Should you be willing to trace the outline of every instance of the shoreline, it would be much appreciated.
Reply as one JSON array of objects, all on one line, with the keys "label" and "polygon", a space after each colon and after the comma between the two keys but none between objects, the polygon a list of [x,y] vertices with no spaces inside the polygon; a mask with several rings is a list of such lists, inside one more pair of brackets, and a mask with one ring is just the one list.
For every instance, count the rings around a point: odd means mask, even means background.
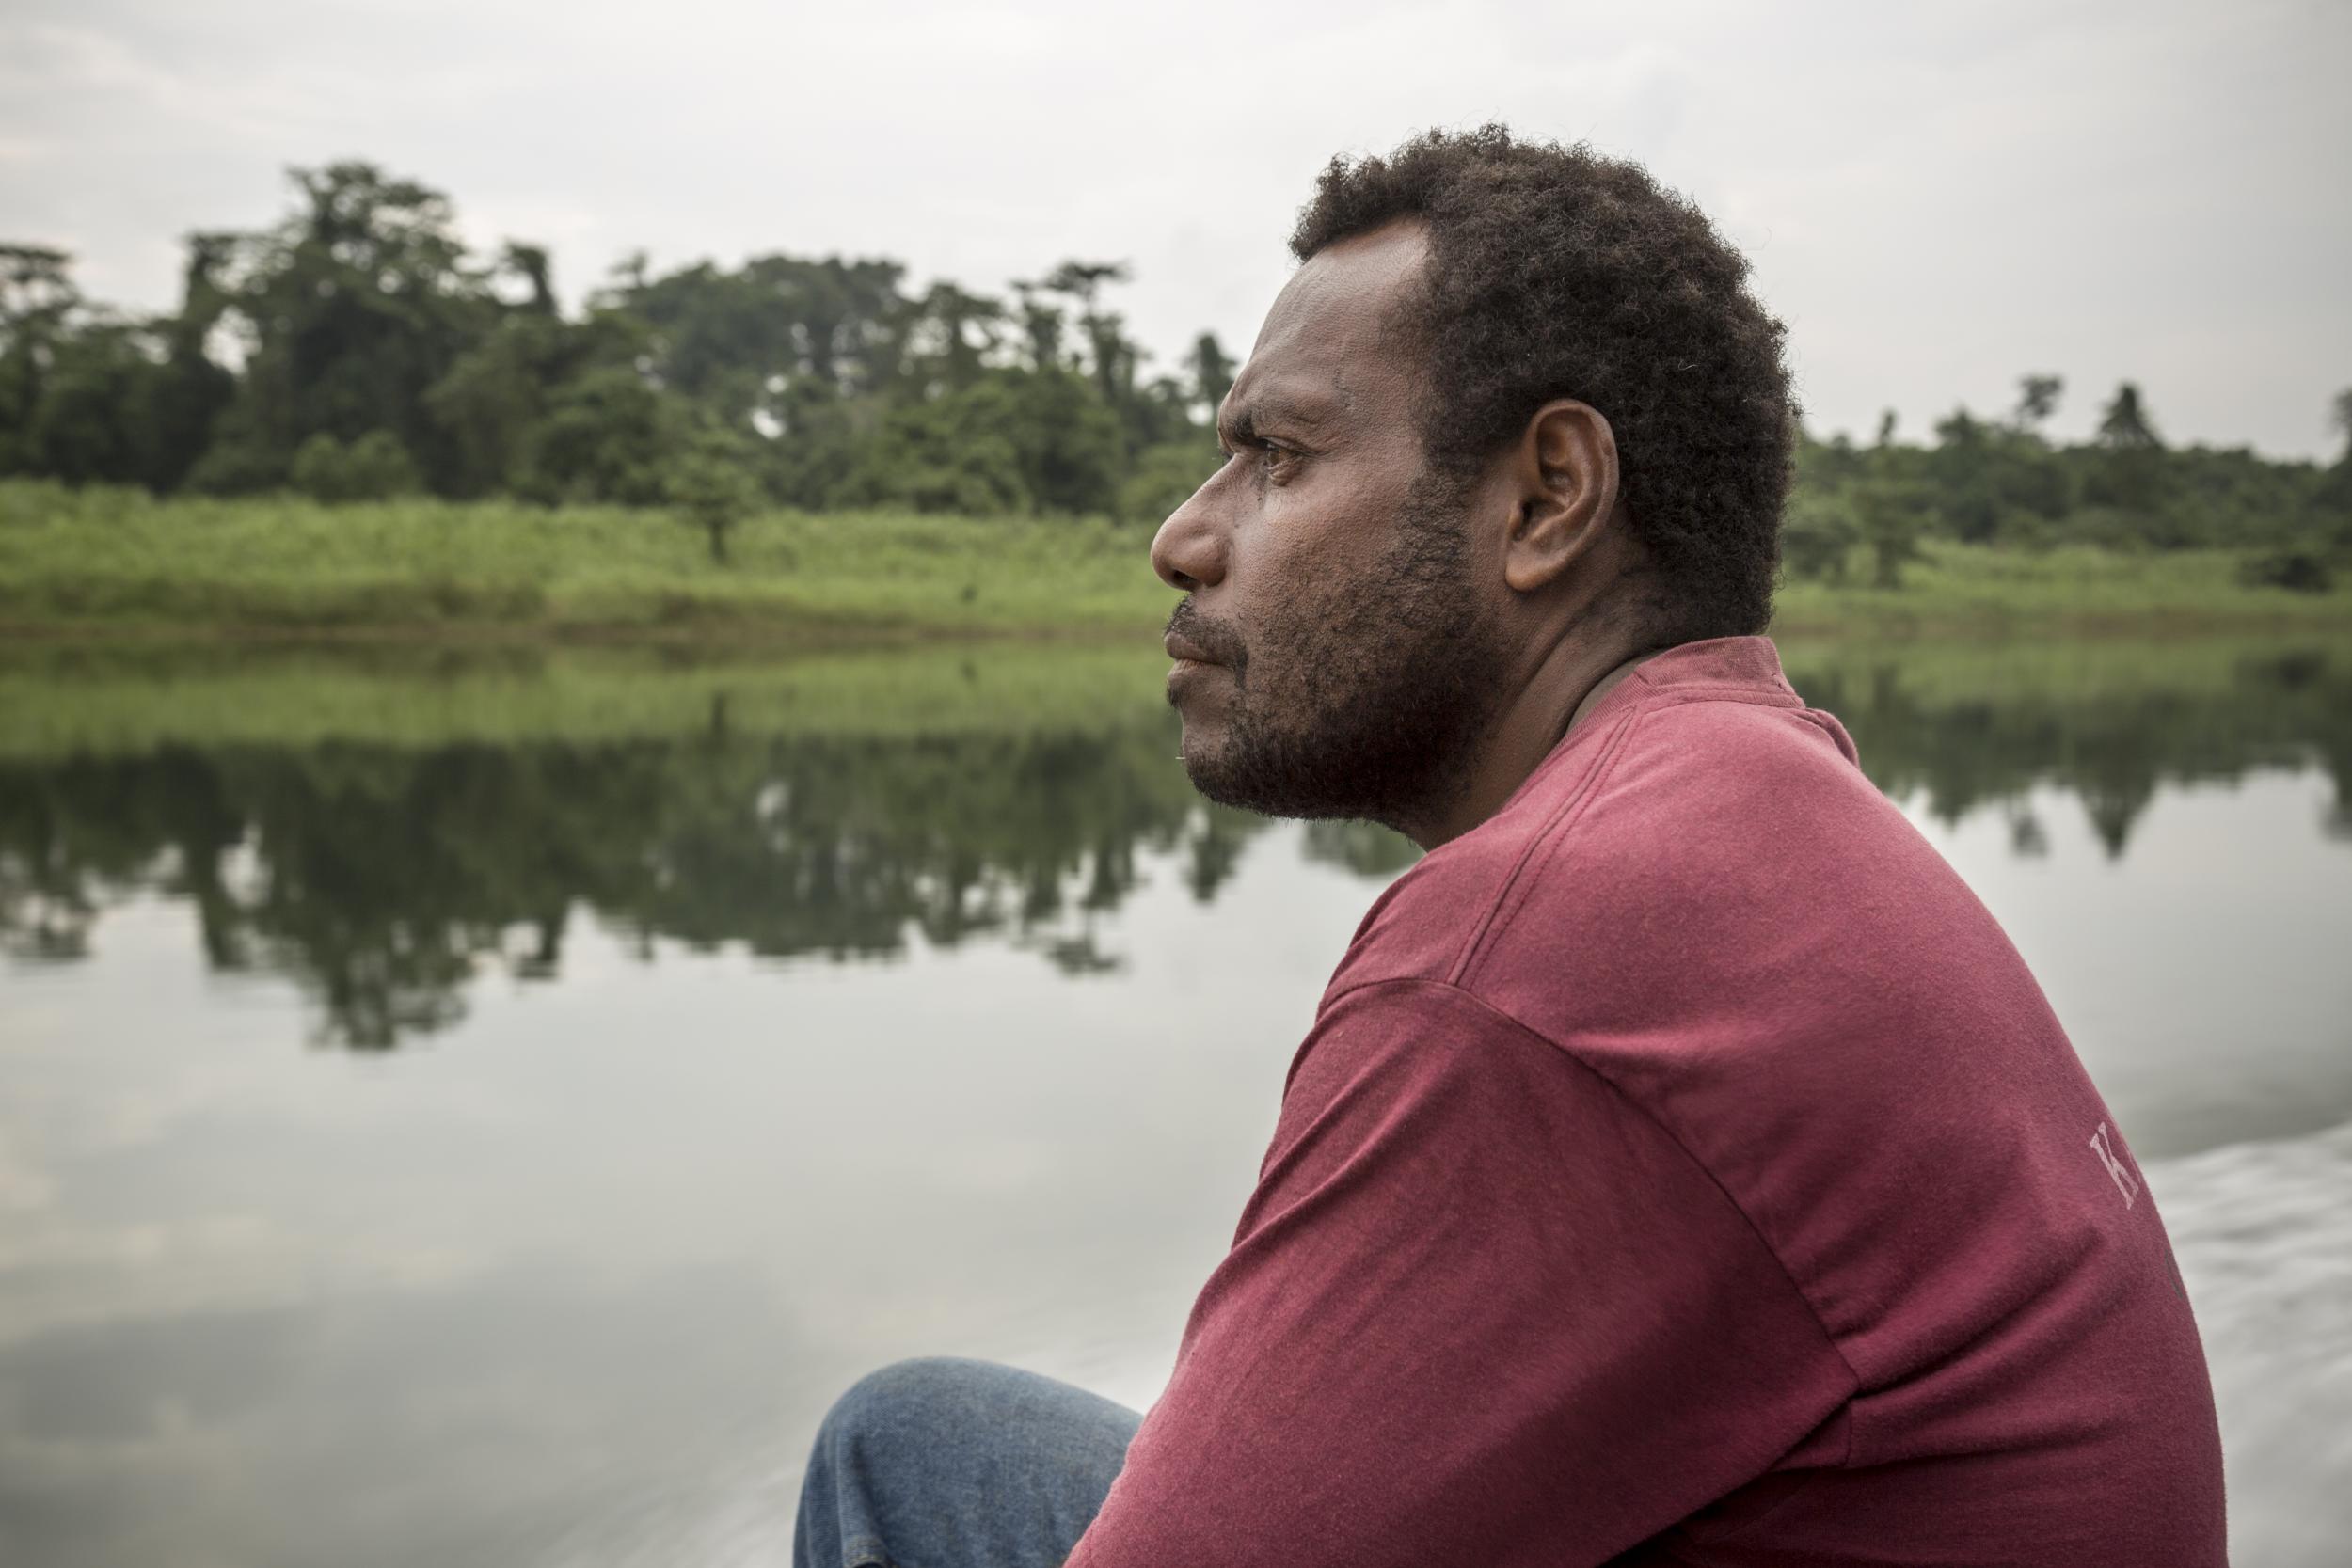
[{"label": "shoreline", "polygon": [[[807,615],[782,609],[772,615],[653,621],[636,619],[522,621],[480,619],[290,622],[188,619],[0,618],[0,647],[203,647],[295,651],[343,648],[441,648],[455,651],[610,649],[783,656],[961,645],[1071,644],[1093,647],[1155,644],[1164,616],[1123,621],[971,622],[893,616]],[[1880,602],[1843,610],[1812,605],[1774,618],[1765,636],[1826,641],[1873,637],[1905,643],[1943,641],[2191,641],[2218,636],[2352,634],[2352,599],[2336,594],[2281,606],[2248,607],[2166,603],[2126,610],[2089,609],[2053,611],[2026,604],[1962,609],[1890,604]]]},{"label": "shoreline", "polygon": [[[953,642],[1148,643],[1165,624],[1175,596],[1151,571],[1148,529],[1095,517],[974,517],[905,512],[758,513],[729,534],[727,564],[711,561],[701,537],[664,514],[597,507],[538,509],[502,502],[390,502],[331,507],[282,499],[232,501],[45,492],[0,482],[0,646],[112,643],[240,646],[634,647],[785,654]],[[1867,586],[1862,552],[1850,556],[1844,578],[1783,578],[1772,634],[1886,639],[2185,637],[2352,629],[2352,570],[2326,593],[2300,593],[2242,580],[2251,550],[2128,551],[2076,545],[2036,550],[1927,539],[1896,589]]]},{"label": "shoreline", "polygon": [[[0,641],[0,760],[122,752],[167,745],[362,743],[430,745],[460,740],[585,740],[693,734],[813,733],[895,735],[1110,727],[1167,722],[1164,658],[1147,637],[1119,635],[905,641],[794,647],[737,643],[551,642],[541,640],[191,640],[170,637]],[[1783,630],[1775,640],[1797,689],[1835,710],[1865,692],[1875,704],[1895,693],[1919,719],[2010,692],[2064,705],[2211,703],[2277,688],[2293,701],[2338,703],[2352,659],[2352,627],[2305,625],[2284,629],[2138,636],[1893,637]]]}]

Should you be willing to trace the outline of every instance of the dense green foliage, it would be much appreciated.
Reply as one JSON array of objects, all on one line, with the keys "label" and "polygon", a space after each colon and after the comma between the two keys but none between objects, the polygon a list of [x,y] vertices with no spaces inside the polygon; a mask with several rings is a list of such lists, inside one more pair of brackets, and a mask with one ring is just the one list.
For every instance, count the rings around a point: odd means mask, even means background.
[{"label": "dense green foliage", "polygon": [[[138,319],[81,299],[63,253],[32,245],[0,246],[0,474],[221,497],[293,493],[330,503],[426,497],[675,509],[719,562],[743,521],[765,509],[1099,515],[1154,522],[1190,491],[1216,460],[1206,421],[1236,367],[1214,336],[1201,335],[1178,374],[1152,375],[1105,293],[1128,277],[1120,264],[1068,261],[998,299],[941,280],[916,290],[896,261],[771,255],[656,273],[640,258],[622,263],[578,314],[559,308],[546,249],[512,242],[489,258],[467,250],[443,195],[359,162],[294,172],[294,207],[272,229],[189,236],[182,305],[167,315]],[[1996,419],[1955,409],[1926,446],[1897,441],[1890,419],[1872,444],[1805,439],[1786,541],[1791,578],[1898,584],[1926,537],[2006,546],[2242,549],[2249,583],[2276,590],[2324,590],[2352,550],[2352,450],[2331,466],[2266,460],[2245,449],[2167,448],[2137,388],[2118,388],[2090,443],[2060,446],[2042,434],[2065,390],[2057,376],[2026,376],[2015,410]],[[2336,411],[2352,444],[2352,391]]]},{"label": "dense green foliage", "polygon": [[182,308],[168,316],[136,320],[80,299],[64,254],[30,245],[0,247],[0,472],[229,496],[289,489],[323,500],[507,496],[534,501],[681,506],[723,554],[727,528],[761,504],[977,513],[1153,513],[1178,475],[1188,491],[1214,461],[1205,418],[1232,376],[1224,350],[1204,334],[1183,376],[1152,375],[1104,291],[1127,277],[1120,265],[1069,261],[1000,300],[942,281],[914,292],[895,261],[759,255],[732,269],[704,262],[656,275],[639,258],[623,263],[577,317],[559,309],[544,248],[509,244],[493,259],[468,253],[444,196],[361,163],[294,171],[295,210],[266,231],[191,236]]},{"label": "dense green foliage", "polygon": [[[1009,941],[1078,975],[1117,964],[1094,923],[1155,874],[1214,898],[1264,823],[1202,804],[1171,757],[1174,721],[1156,701],[1159,661],[1133,651],[999,647],[671,667],[644,655],[529,653],[452,665],[418,650],[330,658],[24,648],[0,659],[0,952],[40,961],[76,958],[120,899],[158,891],[188,901],[213,967],[291,974],[316,995],[326,1037],[377,1049],[453,1022],[480,976],[552,974],[583,921],[628,932],[640,945],[738,943],[771,958],[877,958],[923,943]],[[2110,853],[2120,853],[2162,783],[2233,780],[2257,768],[2319,767],[2335,781],[2331,832],[2352,836],[2352,651],[2340,635],[2296,640],[1886,646],[1791,642],[1783,649],[1797,689],[1845,720],[1877,784],[1949,820],[1990,805],[2002,813],[2018,853],[2042,852],[2058,796],[2074,798]],[[1311,825],[1309,854],[1374,876],[1409,864],[1411,847],[1375,827]]]},{"label": "dense green foliage", "polygon": [[1990,420],[1960,407],[1936,426],[1933,447],[1897,441],[1894,416],[1884,416],[1874,444],[1861,447],[1845,437],[1800,442],[1798,484],[1787,515],[1783,542],[1788,577],[1836,583],[1861,577],[1880,587],[1897,587],[1928,537],[2034,550],[2085,545],[2112,550],[2230,548],[2247,552],[2241,569],[2249,584],[2323,593],[2352,551],[2352,392],[2338,400],[2337,416],[2348,443],[2333,467],[2265,459],[2246,449],[2166,448],[2137,387],[2126,382],[2104,406],[2097,436],[2090,444],[2061,447],[2041,433],[2063,392],[2060,377],[2022,377],[2018,405],[2007,418]]}]

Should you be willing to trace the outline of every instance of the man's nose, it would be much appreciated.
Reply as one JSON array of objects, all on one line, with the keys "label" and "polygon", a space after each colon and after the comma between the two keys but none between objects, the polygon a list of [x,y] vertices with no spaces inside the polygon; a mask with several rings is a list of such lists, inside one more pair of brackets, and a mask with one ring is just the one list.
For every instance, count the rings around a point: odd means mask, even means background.
[{"label": "man's nose", "polygon": [[1226,570],[1225,532],[1216,519],[1207,495],[1214,484],[1213,479],[1168,516],[1157,531],[1151,549],[1152,563],[1157,576],[1171,587],[1186,594],[1221,581]]}]

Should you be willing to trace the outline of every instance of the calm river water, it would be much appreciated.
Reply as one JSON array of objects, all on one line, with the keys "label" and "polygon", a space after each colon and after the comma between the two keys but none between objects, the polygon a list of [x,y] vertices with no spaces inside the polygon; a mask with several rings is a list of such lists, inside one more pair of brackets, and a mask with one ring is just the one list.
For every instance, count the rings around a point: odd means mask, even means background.
[{"label": "calm river water", "polygon": [[[1202,807],[1184,785],[1151,657],[1031,648],[679,669],[612,661],[469,667],[45,656],[0,670],[0,1561],[35,1565],[728,1564],[787,1561],[793,1489],[815,1420],[840,1386],[879,1362],[925,1352],[1004,1357],[1142,1404],[1164,1378],[1193,1291],[1221,1252],[1268,1133],[1287,1060],[1355,921],[1410,850],[1375,830],[1269,824]],[[2240,1568],[2338,1562],[2352,1508],[2352,645],[2233,644],[1786,649],[1798,688],[1848,721],[1868,769],[1989,902],[2040,975],[2164,1202],[2215,1365]]]}]

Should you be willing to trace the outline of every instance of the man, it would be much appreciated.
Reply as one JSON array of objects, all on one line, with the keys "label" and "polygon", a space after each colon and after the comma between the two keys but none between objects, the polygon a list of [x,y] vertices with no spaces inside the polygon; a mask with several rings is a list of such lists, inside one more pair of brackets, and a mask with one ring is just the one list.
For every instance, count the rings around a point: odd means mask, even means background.
[{"label": "man", "polygon": [[2151,1195],[2039,990],[1986,911],[1859,771],[1845,731],[1794,695],[1764,639],[1794,421],[1779,327],[1746,292],[1744,264],[1695,211],[1632,166],[1486,129],[1328,168],[1292,242],[1300,259],[1218,416],[1227,462],[1159,531],[1152,562],[1183,597],[1167,632],[1186,769],[1205,795],[1273,814],[1385,821],[1430,851],[1375,904],[1341,963],[1288,1079],[1275,1137],[1230,1253],[1199,1296],[1169,1386],[1148,1418],[1008,1368],[918,1361],[876,1373],[837,1404],[818,1442],[800,1515],[802,1563],[1187,1568],[1591,1563],[2216,1565],[2225,1559],[2218,1438],[2200,1343]]}]

